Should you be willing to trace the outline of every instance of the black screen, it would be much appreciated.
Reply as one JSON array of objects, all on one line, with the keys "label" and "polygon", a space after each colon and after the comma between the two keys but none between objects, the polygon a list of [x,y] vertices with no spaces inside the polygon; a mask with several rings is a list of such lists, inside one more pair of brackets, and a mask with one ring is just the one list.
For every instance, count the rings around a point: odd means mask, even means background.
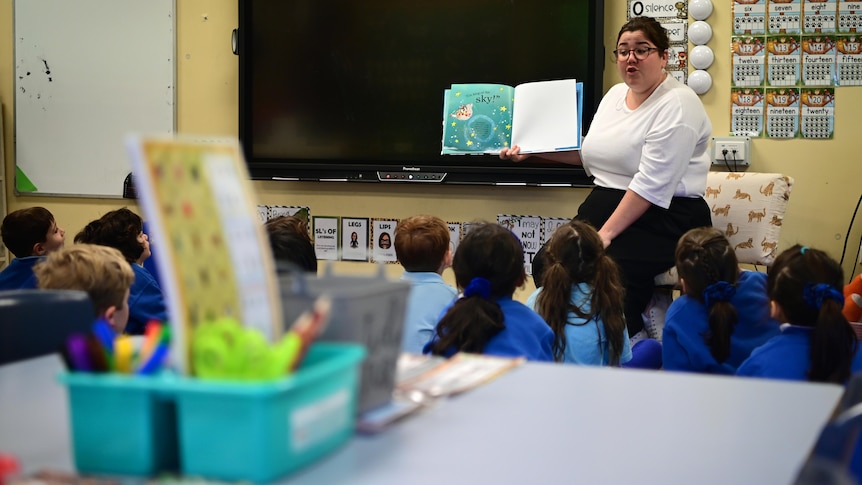
[{"label": "black screen", "polygon": [[588,127],[600,95],[604,59],[602,43],[603,0],[423,0],[241,0],[239,37],[240,73],[240,137],[253,178],[379,180],[382,174],[444,173],[444,183],[530,183],[561,182],[576,185],[590,184],[581,168],[549,163],[512,163],[491,155],[440,155],[443,112],[443,91],[454,83],[500,83],[514,85],[529,81],[574,78],[584,82],[584,127]]}]

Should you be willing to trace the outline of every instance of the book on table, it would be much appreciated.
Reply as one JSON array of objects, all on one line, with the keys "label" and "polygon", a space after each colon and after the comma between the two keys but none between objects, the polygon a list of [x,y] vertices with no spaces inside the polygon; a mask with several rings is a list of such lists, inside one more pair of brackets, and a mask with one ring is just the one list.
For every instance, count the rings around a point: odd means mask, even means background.
[{"label": "book on table", "polygon": [[583,85],[574,79],[564,79],[523,83],[514,87],[501,84],[486,84],[482,83],[454,84],[444,91],[442,154],[447,155],[472,154],[497,154],[503,149],[516,145],[520,147],[522,153],[538,153],[558,151],[579,150],[581,141]]}]

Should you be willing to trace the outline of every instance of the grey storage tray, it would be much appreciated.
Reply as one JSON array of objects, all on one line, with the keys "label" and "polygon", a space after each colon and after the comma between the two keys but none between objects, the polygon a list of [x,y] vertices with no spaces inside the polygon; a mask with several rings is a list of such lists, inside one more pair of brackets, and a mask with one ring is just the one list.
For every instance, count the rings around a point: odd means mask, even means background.
[{"label": "grey storage tray", "polygon": [[407,299],[410,288],[409,282],[388,280],[380,269],[380,273],[373,277],[332,275],[330,271],[321,276],[309,275],[295,271],[279,272],[279,281],[285,329],[289,328],[302,312],[310,309],[317,298],[326,293],[332,300],[331,320],[318,339],[322,341],[349,342],[364,345],[369,353],[362,366],[358,410],[361,413],[390,402],[395,382],[397,360],[400,353]]}]

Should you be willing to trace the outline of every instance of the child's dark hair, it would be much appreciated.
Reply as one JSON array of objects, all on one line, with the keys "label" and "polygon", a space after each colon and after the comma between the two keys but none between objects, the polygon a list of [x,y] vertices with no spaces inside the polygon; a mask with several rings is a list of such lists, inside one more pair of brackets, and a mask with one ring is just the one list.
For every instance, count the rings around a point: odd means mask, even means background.
[{"label": "child's dark hair", "polygon": [[[562,361],[567,344],[565,330],[569,322],[568,316],[571,311],[586,321],[583,325],[590,324],[597,318],[603,322],[609,346],[609,365],[618,365],[624,346],[626,324],[623,310],[625,292],[617,265],[606,253],[601,239],[594,227],[584,221],[574,220],[557,228],[546,245],[544,257],[546,266],[541,280],[542,289],[536,300],[536,310],[549,325],[555,334],[553,349],[555,360]],[[590,310],[586,312],[572,303],[572,286],[585,282],[594,288],[590,299]]]},{"label": "child's dark hair", "polygon": [[734,251],[724,234],[714,227],[702,227],[689,230],[678,241],[675,254],[675,262],[679,278],[684,281],[684,290],[686,295],[702,303],[707,307],[708,315],[709,331],[704,337],[712,355],[718,363],[725,362],[730,355],[731,345],[731,336],[738,321],[738,312],[730,300],[734,296],[739,274],[738,260]]},{"label": "child's dark hair", "polygon": [[55,220],[51,212],[42,207],[33,207],[14,211],[5,217],[0,228],[0,235],[4,244],[14,256],[20,258],[34,255],[33,249],[36,244],[45,242],[48,231],[52,228]]},{"label": "child's dark hair", "polygon": [[75,243],[82,243],[95,244],[117,248],[129,262],[137,262],[144,250],[144,245],[137,239],[143,230],[143,223],[142,218],[127,208],[123,208],[106,213],[98,219],[87,224],[74,238]]},{"label": "child's dark hair", "polygon": [[811,364],[808,373],[808,381],[843,383],[850,377],[852,363],[858,344],[851,326],[843,314],[843,271],[840,265],[823,251],[796,245],[781,253],[776,259],[767,277],[767,289],[770,300],[779,305],[789,324],[813,327],[809,355]]},{"label": "child's dark hair", "polygon": [[428,215],[417,215],[399,221],[395,229],[395,251],[399,261],[405,270],[412,272],[437,272],[441,267],[450,247],[450,235],[448,225],[439,217]]},{"label": "child's dark hair", "polygon": [[459,245],[453,259],[453,269],[458,287],[463,289],[463,297],[457,300],[442,318],[436,328],[437,338],[430,349],[433,354],[444,355],[453,348],[459,351],[482,353],[488,341],[505,328],[503,311],[495,299],[503,297],[511,297],[515,290],[526,278],[523,249],[520,242],[512,232],[498,224],[482,222],[475,223]]},{"label": "child's dark hair", "polygon": [[308,232],[308,227],[306,221],[296,216],[281,216],[269,220],[264,224],[266,229],[275,260],[279,262],[285,262],[294,264],[304,271],[317,273],[318,263],[315,250]]},{"label": "child's dark hair", "polygon": [[533,281],[536,288],[542,287],[544,275],[548,264],[546,254],[546,250],[547,244],[546,244],[539,247],[539,248],[533,256],[532,265],[531,263]]}]

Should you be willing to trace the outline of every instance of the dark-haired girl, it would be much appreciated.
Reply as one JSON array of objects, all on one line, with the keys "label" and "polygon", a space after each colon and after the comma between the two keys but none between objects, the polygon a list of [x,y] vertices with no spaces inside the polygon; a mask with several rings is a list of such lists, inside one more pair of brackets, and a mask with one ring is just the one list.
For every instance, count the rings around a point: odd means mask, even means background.
[{"label": "dark-haired girl", "polygon": [[719,374],[733,374],[754,349],[779,333],[779,323],[770,316],[765,273],[740,270],[735,252],[722,232],[712,226],[689,230],[679,240],[675,254],[677,270],[682,288],[682,295],[673,302],[667,311],[663,333],[663,365],[666,370],[672,370]]},{"label": "dark-haired girl", "polygon": [[839,264],[822,251],[804,246],[796,245],[781,253],[776,259],[767,278],[767,288],[772,316],[788,325],[782,325],[781,333],[753,351],[751,355],[738,369],[737,375],[816,382],[845,383],[853,373],[862,369],[862,359],[857,351],[857,339],[849,323],[842,313],[843,303],[843,270]]},{"label": "dark-haired girl", "polygon": [[486,223],[476,223],[460,243],[454,256],[452,266],[458,287],[462,290],[463,296],[455,301],[437,324],[434,337],[424,348],[424,352],[448,357],[460,351],[510,357],[525,357],[529,360],[544,361],[553,361],[552,345],[554,338],[553,332],[542,318],[528,307],[512,298],[515,289],[523,284],[526,278],[524,267],[524,253],[520,242],[512,232],[498,224]]},{"label": "dark-haired girl", "polygon": [[540,287],[527,299],[527,306],[531,307],[548,323],[555,335],[553,349],[555,361],[588,365],[610,365],[617,366],[632,359],[632,353],[623,310],[624,290],[617,266],[607,254],[596,229],[584,221],[574,220],[558,228],[544,247],[543,266]]},{"label": "dark-haired girl", "polygon": [[167,321],[167,312],[160,286],[154,277],[142,266],[144,261],[151,256],[148,236],[143,231],[143,222],[140,216],[125,207],[107,213],[97,220],[91,222],[75,236],[75,242],[101,245],[117,248],[131,265],[136,278],[130,289],[129,304],[129,319],[124,332],[133,335],[143,334],[147,323],[151,320]]}]

